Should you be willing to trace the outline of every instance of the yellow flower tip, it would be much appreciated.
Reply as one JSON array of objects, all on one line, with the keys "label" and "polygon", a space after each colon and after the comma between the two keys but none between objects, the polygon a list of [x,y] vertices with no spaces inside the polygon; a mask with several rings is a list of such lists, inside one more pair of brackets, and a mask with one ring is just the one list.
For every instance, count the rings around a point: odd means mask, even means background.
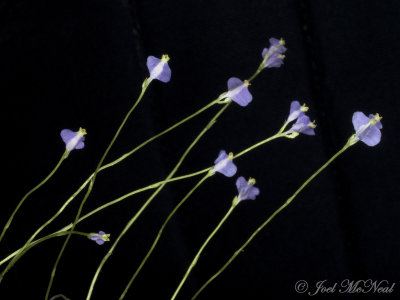
[{"label": "yellow flower tip", "polygon": [[316,126],[315,120],[311,122],[307,125],[312,128],[316,128],[317,124]]},{"label": "yellow flower tip", "polygon": [[171,58],[167,55],[169,54],[163,54],[161,60],[163,61],[161,62],[167,63],[170,59]]},{"label": "yellow flower tip", "polygon": [[279,42],[280,44],[280,45],[284,46],[285,45],[285,41],[282,37]]},{"label": "yellow flower tip", "polygon": [[309,110],[309,106],[308,108],[305,103],[301,106],[300,110],[304,112],[307,112]]},{"label": "yellow flower tip", "polygon": [[228,156],[229,161],[230,160],[233,160],[234,156],[234,155],[231,151]]},{"label": "yellow flower tip", "polygon": [[285,57],[285,55],[281,54],[279,54],[278,57],[280,59],[284,59]]},{"label": "yellow flower tip", "polygon": [[371,125],[375,125],[376,123],[381,122],[379,121],[383,118],[377,113],[373,116],[375,117],[371,119],[370,120]]},{"label": "yellow flower tip", "polygon": [[255,179],[250,177],[248,181],[249,184],[255,185],[256,181]]},{"label": "yellow flower tip", "polygon": [[87,134],[86,130],[80,127],[78,131],[78,135],[82,137],[83,136]]},{"label": "yellow flower tip", "polygon": [[248,80],[244,80],[244,86],[247,87],[251,85],[251,84]]},{"label": "yellow flower tip", "polygon": [[102,240],[106,241],[110,241],[109,236],[110,238],[110,234],[103,234],[101,237]]}]

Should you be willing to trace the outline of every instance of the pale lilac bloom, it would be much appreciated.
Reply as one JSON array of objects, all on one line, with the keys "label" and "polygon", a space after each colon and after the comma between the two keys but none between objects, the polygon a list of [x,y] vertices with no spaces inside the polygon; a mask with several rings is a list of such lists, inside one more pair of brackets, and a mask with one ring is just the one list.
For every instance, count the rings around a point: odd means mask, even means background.
[{"label": "pale lilac bloom", "polygon": [[283,46],[285,45],[285,41],[282,39],[279,40],[274,38],[270,38],[269,40],[270,44],[270,48],[264,48],[262,52],[262,56],[264,59],[267,55],[268,56],[264,65],[263,64],[263,68],[266,68],[279,67],[283,64],[283,60],[286,56],[282,54],[286,52],[287,49]]},{"label": "pale lilac bloom", "polygon": [[352,121],[353,125],[356,132],[356,138],[357,138],[369,146],[375,146],[380,142],[381,138],[381,133],[380,129],[382,129],[382,125],[380,121],[382,118],[377,113],[376,115],[370,114],[368,118],[364,113],[360,112],[356,112],[353,114]]},{"label": "pale lilac bloom", "polygon": [[233,154],[231,153],[227,154],[225,150],[221,150],[217,158],[214,163],[214,166],[213,171],[218,172],[228,177],[232,177],[236,173],[237,169],[236,165],[234,164],[232,160],[233,158]]},{"label": "pale lilac bloom", "polygon": [[308,135],[315,135],[314,129],[316,126],[317,125],[313,122],[311,122],[309,117],[305,115],[303,115],[297,119],[296,123],[294,123],[289,131],[290,132],[300,133]]},{"label": "pale lilac bloom", "polygon": [[235,102],[241,106],[247,106],[252,100],[252,96],[248,90],[248,86],[251,84],[247,81],[248,80],[242,81],[238,78],[233,77],[228,80],[227,86],[228,84],[228,91],[225,95],[225,97],[230,98]]},{"label": "pale lilac bloom", "polygon": [[99,231],[98,234],[94,233],[90,235],[90,239],[94,241],[99,245],[103,245],[105,241],[110,241],[109,236],[110,238],[110,234],[106,234],[105,232],[101,231]]},{"label": "pale lilac bloom", "polygon": [[85,129],[79,127],[79,131],[75,132],[68,129],[63,129],[60,134],[63,140],[66,145],[66,150],[71,151],[75,149],[80,149],[84,148],[85,144],[84,145],[85,136],[87,133]]},{"label": "pale lilac bloom", "polygon": [[286,122],[286,124],[287,124],[305,115],[305,112],[307,112],[309,108],[304,104],[302,105],[300,105],[299,101],[295,100],[293,102],[292,100],[290,107],[290,111],[289,116]]},{"label": "pale lilac bloom", "polygon": [[154,79],[160,80],[161,81],[165,83],[170,81],[171,75],[171,70],[168,64],[169,59],[170,59],[168,55],[162,55],[162,58],[160,59],[153,56],[149,56],[147,59],[147,65],[150,75],[150,81]]},{"label": "pale lilac bloom", "polygon": [[236,186],[238,190],[237,203],[238,203],[243,200],[255,200],[256,196],[258,196],[260,192],[260,190],[256,187],[254,187],[255,181],[253,178],[249,178],[249,181],[246,181],[244,177],[242,176],[238,178],[236,182]]}]

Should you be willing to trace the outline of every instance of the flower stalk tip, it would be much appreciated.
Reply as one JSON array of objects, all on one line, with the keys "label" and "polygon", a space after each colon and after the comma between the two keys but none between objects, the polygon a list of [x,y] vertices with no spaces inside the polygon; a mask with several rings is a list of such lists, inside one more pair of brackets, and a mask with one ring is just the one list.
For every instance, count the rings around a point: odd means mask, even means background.
[{"label": "flower stalk tip", "polygon": [[76,132],[73,131],[68,129],[63,129],[60,134],[63,140],[66,145],[66,149],[68,153],[69,152],[75,149],[80,149],[84,148],[85,144],[84,145],[85,135],[87,134],[86,130],[80,127],[78,131]]},{"label": "flower stalk tip", "polygon": [[110,238],[110,234],[106,234],[105,232],[101,231],[97,232],[99,233],[90,233],[88,237],[90,239],[94,241],[99,245],[103,245],[106,242],[110,241],[109,236]]},{"label": "flower stalk tip", "polygon": [[221,150],[217,158],[214,162],[214,166],[212,170],[214,172],[218,172],[228,177],[232,177],[236,174],[237,168],[233,161],[234,156],[232,152],[228,154],[227,154],[225,150]]}]

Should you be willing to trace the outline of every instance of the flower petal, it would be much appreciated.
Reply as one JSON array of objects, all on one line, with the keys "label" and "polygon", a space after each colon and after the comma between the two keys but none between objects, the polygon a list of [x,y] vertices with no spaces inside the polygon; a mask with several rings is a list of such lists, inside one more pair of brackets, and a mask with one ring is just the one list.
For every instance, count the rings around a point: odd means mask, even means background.
[{"label": "flower petal", "polygon": [[149,56],[147,59],[147,63],[146,64],[150,73],[151,73],[156,66],[161,62],[161,59],[157,58],[153,56]]},{"label": "flower petal", "polygon": [[236,165],[231,161],[233,160],[229,160],[224,167],[217,171],[228,177],[231,177],[235,175],[237,171],[237,169]]},{"label": "flower petal", "polygon": [[247,182],[243,176],[240,176],[236,181],[236,186],[239,193],[243,189],[247,186]]},{"label": "flower petal", "polygon": [[375,126],[371,126],[371,127],[367,129],[364,133],[359,135],[360,140],[369,146],[374,146],[378,144],[380,142],[381,138],[381,133],[379,129]]},{"label": "flower petal", "polygon": [[218,157],[217,158],[214,162],[214,164],[217,164],[222,160],[228,157],[228,155],[225,150],[221,150],[219,153]]},{"label": "flower petal", "polygon": [[370,118],[369,118],[363,113],[358,111],[353,114],[352,121],[354,128],[356,132],[358,131],[360,127],[368,123],[369,123]]},{"label": "flower petal", "polygon": [[73,138],[77,135],[77,133],[71,130],[67,129],[63,129],[60,134],[64,142],[67,143]]}]

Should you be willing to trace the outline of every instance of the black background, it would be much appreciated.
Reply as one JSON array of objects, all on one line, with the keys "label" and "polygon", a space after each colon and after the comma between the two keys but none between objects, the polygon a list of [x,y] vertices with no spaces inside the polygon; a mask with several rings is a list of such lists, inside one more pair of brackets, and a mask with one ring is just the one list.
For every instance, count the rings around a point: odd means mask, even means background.
[{"label": "black background", "polygon": [[[53,178],[26,201],[0,246],[1,258],[22,245],[35,229],[51,216],[92,172],[124,116],[140,92],[140,85],[148,74],[145,64],[147,55],[169,54],[172,79],[168,84],[154,81],[105,161],[114,160],[143,141],[199,109],[226,90],[228,77],[248,78],[261,62],[261,50],[268,45],[268,37],[285,38],[288,50],[282,68],[264,70],[252,83],[253,102],[244,109],[233,103],[190,154],[178,172],[183,175],[210,166],[221,148],[236,153],[276,132],[287,117],[290,101],[294,99],[308,103],[310,117],[318,123],[315,137],[300,136],[294,140],[278,140],[257,149],[235,161],[239,170],[233,180],[217,174],[198,189],[169,224],[157,248],[130,290],[126,299],[169,299],[198,248],[228,209],[236,191],[234,181],[238,175],[255,177],[261,193],[257,200],[242,202],[205,251],[181,292],[179,299],[188,299],[216,271],[262,222],[292,194],[302,182],[343,146],[353,131],[351,120],[353,112],[380,113],[383,117],[382,142],[373,148],[360,143],[348,150],[301,193],[246,249],[222,275],[206,289],[199,299],[298,299],[311,297],[296,293],[294,286],[298,280],[307,280],[312,291],[317,281],[328,279],[328,285],[347,279],[387,280],[396,283],[392,295],[343,295],[337,292],[331,297],[359,299],[397,297],[400,289],[399,195],[398,172],[399,127],[400,7],[399,1],[289,1],[122,1],[100,0],[37,1],[3,0],[0,5],[0,70],[2,162],[2,190],[0,216],[2,226],[22,196],[50,172],[65,149],[58,132],[63,128],[78,129],[80,125],[88,130],[85,149],[74,151]],[[165,178],[187,147],[218,109],[214,107],[178,129],[152,143],[119,165],[98,175],[93,192],[84,208],[85,212],[135,189]],[[199,178],[193,178],[166,186],[123,239],[105,266],[96,285],[94,299],[117,299],[151,244],[165,217]],[[7,275],[0,287],[0,299],[43,299],[52,267],[64,238],[56,238],[31,250]],[[84,299],[94,272],[110,245],[99,246],[81,237],[74,236],[59,266],[51,295],[61,293],[72,299]],[[77,230],[88,232],[103,230],[115,238],[151,193],[147,192],[133,197],[79,224]],[[44,232],[48,234],[72,221],[82,195]]]}]

